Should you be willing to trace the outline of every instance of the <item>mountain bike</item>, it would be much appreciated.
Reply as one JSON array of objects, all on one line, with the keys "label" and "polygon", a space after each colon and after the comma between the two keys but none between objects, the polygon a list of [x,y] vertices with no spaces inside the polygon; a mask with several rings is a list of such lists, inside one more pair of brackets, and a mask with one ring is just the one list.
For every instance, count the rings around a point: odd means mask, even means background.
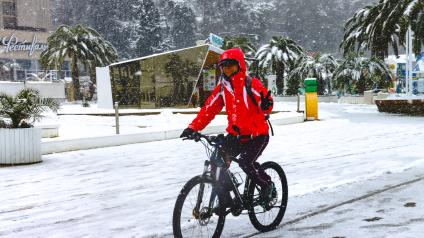
[{"label": "mountain bike", "polygon": [[[204,145],[209,158],[204,163],[203,173],[190,179],[183,187],[176,201],[173,213],[173,231],[175,237],[220,237],[223,230],[226,216],[231,213],[234,216],[240,216],[246,210],[252,224],[258,231],[265,232],[275,229],[281,222],[285,213],[288,199],[288,187],[285,174],[281,166],[274,162],[266,162],[261,165],[272,180],[276,187],[276,191],[270,199],[265,199],[261,194],[261,188],[257,185],[247,176],[243,182],[241,173],[232,173],[226,165],[227,156],[224,160],[225,153],[224,149],[225,141],[225,137],[222,133],[216,136],[209,136],[196,133],[191,139]],[[221,191],[224,185],[222,181],[229,181],[230,189],[232,193],[232,206],[229,208],[223,203],[224,199]],[[233,162],[238,163],[240,158],[232,157],[228,158]],[[243,193],[240,193],[239,188],[244,181],[244,186]]]}]

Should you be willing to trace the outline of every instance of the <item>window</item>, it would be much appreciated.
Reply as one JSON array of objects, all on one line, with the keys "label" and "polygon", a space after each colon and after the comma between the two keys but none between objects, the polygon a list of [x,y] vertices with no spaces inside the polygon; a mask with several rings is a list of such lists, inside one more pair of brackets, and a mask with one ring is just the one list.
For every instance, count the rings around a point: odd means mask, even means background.
[{"label": "window", "polygon": [[17,27],[17,19],[16,8],[16,4],[13,0],[13,2],[2,2],[3,14],[3,20],[4,28],[7,29],[16,29]]},{"label": "window", "polygon": [[3,15],[12,16],[16,16],[16,6],[15,2],[4,2],[2,3],[3,11]]}]

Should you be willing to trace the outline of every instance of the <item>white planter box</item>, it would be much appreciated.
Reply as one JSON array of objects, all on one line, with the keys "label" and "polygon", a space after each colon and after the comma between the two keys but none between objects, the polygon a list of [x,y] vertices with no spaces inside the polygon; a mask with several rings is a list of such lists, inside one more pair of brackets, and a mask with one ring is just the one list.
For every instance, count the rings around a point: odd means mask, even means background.
[{"label": "white planter box", "polygon": [[0,129],[0,164],[7,165],[25,164],[41,162],[42,161],[41,154],[41,128],[23,128],[21,129]]}]

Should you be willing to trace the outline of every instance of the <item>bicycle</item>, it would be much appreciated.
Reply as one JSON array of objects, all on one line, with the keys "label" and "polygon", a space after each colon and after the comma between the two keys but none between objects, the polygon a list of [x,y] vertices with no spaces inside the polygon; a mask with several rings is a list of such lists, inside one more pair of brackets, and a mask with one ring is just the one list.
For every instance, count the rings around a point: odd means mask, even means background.
[{"label": "bicycle", "polygon": [[[173,231],[175,237],[209,237],[220,237],[224,227],[225,219],[226,215],[231,214],[235,216],[240,216],[245,209],[252,224],[258,231],[265,232],[275,229],[281,222],[285,213],[288,197],[288,189],[287,180],[284,171],[281,166],[274,162],[266,162],[261,165],[271,177],[277,189],[276,194],[268,201],[263,201],[260,195],[261,188],[246,176],[243,193],[241,194],[238,188],[242,183],[240,174],[238,179],[225,165],[223,146],[225,145],[225,138],[223,134],[215,136],[208,136],[197,133],[191,139],[197,142],[202,142],[206,149],[209,159],[204,162],[203,174],[194,177],[187,182],[182,189],[176,201],[173,213]],[[225,208],[225,204],[221,202],[223,199],[219,189],[224,186],[220,180],[220,176],[228,176],[233,194],[234,193],[233,204],[229,209]],[[234,157],[230,157],[231,161],[238,163],[239,159]],[[274,213],[274,209],[279,211]]]}]

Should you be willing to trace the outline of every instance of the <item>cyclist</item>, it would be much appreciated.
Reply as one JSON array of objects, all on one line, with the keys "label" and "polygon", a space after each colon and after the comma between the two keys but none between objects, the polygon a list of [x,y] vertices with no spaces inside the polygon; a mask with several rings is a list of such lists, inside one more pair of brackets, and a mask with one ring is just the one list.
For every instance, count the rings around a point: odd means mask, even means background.
[{"label": "cyclist", "polygon": [[[204,129],[222,109],[225,106],[228,121],[226,143],[224,150],[228,156],[235,156],[240,155],[240,160],[239,164],[242,169],[255,183],[261,187],[261,191],[260,195],[265,203],[274,197],[276,193],[274,184],[271,179],[256,161],[267,145],[269,141],[269,127],[267,121],[268,117],[272,110],[273,106],[273,100],[269,92],[257,78],[251,78],[246,76],[246,67],[244,53],[238,48],[235,48],[224,51],[219,60],[218,65],[222,73],[220,81],[196,117],[183,132],[180,137],[183,138],[192,138],[196,132]],[[224,192],[224,203],[226,207],[231,207],[232,203],[229,192]]]}]

